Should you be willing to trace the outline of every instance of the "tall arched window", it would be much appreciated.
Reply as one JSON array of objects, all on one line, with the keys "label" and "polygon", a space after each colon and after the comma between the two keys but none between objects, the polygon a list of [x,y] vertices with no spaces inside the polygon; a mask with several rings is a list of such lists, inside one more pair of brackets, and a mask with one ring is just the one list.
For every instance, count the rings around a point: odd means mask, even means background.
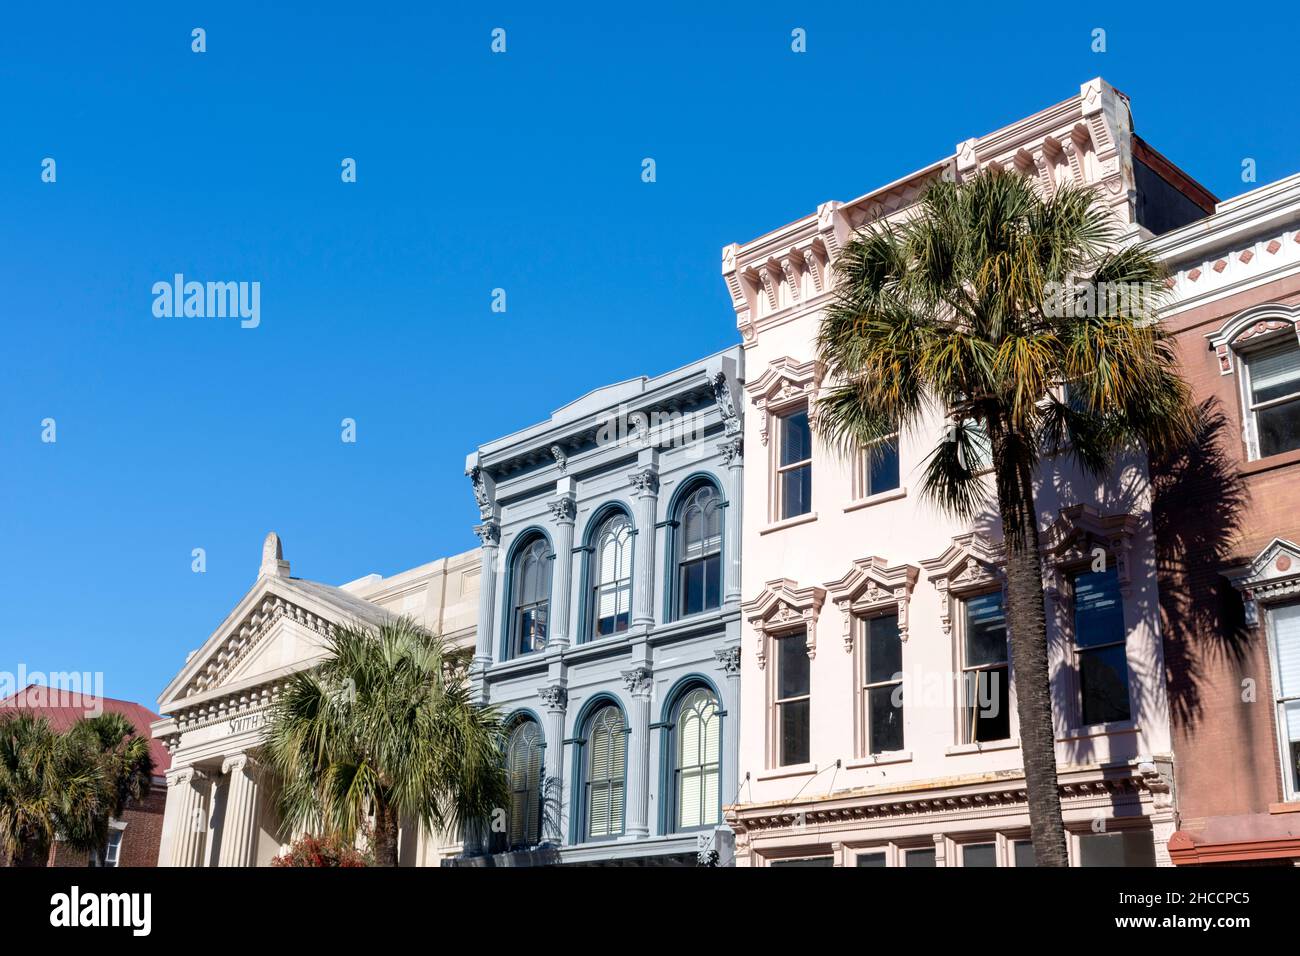
[{"label": "tall arched window", "polygon": [[586,801],[585,807],[586,837],[592,841],[621,835],[624,826],[626,755],[626,735],[623,717],[618,707],[611,705],[600,709],[590,720],[587,744]]},{"label": "tall arched window", "polygon": [[608,517],[600,526],[593,540],[593,557],[591,606],[592,636],[599,637],[627,631],[630,621],[631,585],[631,525],[625,513],[617,512]]},{"label": "tall arched window", "polygon": [[542,769],[542,733],[536,721],[525,718],[516,723],[509,736],[506,755],[506,766],[511,798],[508,837],[510,847],[533,846],[539,842],[542,810],[541,801]]},{"label": "tall arched window", "polygon": [[678,704],[674,717],[674,774],[675,828],[679,830],[715,825],[720,821],[719,780],[720,773],[721,719],[717,700],[707,688],[699,687],[687,692]]},{"label": "tall arched window", "polygon": [[682,617],[721,607],[721,572],[722,510],[720,496],[715,485],[706,482],[684,497],[678,508],[676,537],[677,587],[677,616]]},{"label": "tall arched window", "polygon": [[544,648],[546,644],[548,619],[551,566],[551,552],[547,541],[539,535],[520,549],[515,558],[512,572],[513,586],[512,626],[513,630],[513,654],[524,654]]}]

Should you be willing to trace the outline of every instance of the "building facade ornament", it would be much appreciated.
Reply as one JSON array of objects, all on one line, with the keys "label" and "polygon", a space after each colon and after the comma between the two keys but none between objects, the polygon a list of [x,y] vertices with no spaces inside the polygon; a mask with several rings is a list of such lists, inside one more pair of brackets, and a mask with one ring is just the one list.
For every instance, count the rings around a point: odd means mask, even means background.
[{"label": "building facade ornament", "polygon": [[645,666],[638,666],[621,672],[621,677],[626,688],[633,697],[649,697],[653,687],[653,675],[651,669]]},{"label": "building facade ornament", "polygon": [[951,636],[953,603],[960,595],[1005,583],[1005,551],[1001,544],[996,545],[980,532],[972,532],[954,537],[950,546],[938,557],[920,562],[930,581],[941,596],[940,625],[945,637]]},{"label": "building facade ornament", "polygon": [[537,693],[546,709],[551,712],[562,712],[567,708],[568,700],[567,688],[561,684],[549,684],[538,688]]},{"label": "building facade ornament", "polygon": [[919,576],[919,568],[908,564],[892,566],[884,559],[874,556],[854,561],[852,568],[841,579],[826,583],[826,591],[843,616],[843,641],[846,652],[853,652],[855,641],[853,624],[854,618],[893,608],[897,615],[900,640],[906,642],[908,638],[908,608],[913,589]]},{"label": "building facade ornament", "polygon": [[562,495],[547,502],[552,518],[558,523],[572,523],[576,517],[576,504],[574,499],[566,495]]},{"label": "building facade ornament", "polygon": [[494,519],[488,519],[473,527],[474,532],[479,539],[482,547],[489,548],[498,546],[500,542],[500,522]]},{"label": "building facade ornament", "polygon": [[788,579],[777,579],[766,583],[759,595],[742,605],[742,613],[757,635],[756,660],[760,669],[765,667],[770,639],[801,629],[805,629],[805,640],[809,659],[814,658],[816,653],[816,624],[826,593],[825,589],[817,586],[798,588],[795,582]]},{"label": "building facade ornament", "polygon": [[551,444],[550,451],[554,459],[561,475],[567,474],[568,458],[561,446],[558,444]]},{"label": "building facade ornament", "polygon": [[730,678],[739,678],[741,663],[740,659],[741,653],[740,645],[715,649],[714,655],[720,669]]}]

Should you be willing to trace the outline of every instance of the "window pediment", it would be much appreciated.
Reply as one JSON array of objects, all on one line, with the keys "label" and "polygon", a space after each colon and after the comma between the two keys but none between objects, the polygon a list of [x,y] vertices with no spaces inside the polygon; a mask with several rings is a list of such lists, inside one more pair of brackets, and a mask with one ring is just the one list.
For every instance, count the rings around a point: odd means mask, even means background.
[{"label": "window pediment", "polygon": [[1247,565],[1224,573],[1231,584],[1241,592],[1245,603],[1247,623],[1252,627],[1258,625],[1258,604],[1294,599],[1300,592],[1300,546],[1286,539],[1276,538]]},{"label": "window pediment", "polygon": [[802,627],[806,629],[806,640],[809,658],[815,657],[816,622],[826,595],[825,589],[814,585],[800,589],[789,579],[778,579],[766,583],[759,596],[742,605],[742,612],[758,636],[756,659],[761,670],[766,664],[767,638]]},{"label": "window pediment", "polygon": [[1102,551],[1105,560],[1114,560],[1121,593],[1127,596],[1131,584],[1129,556],[1132,538],[1138,527],[1138,517],[1130,512],[1103,516],[1092,506],[1078,504],[1061,510],[1059,518],[1046,530],[1043,549],[1047,571],[1046,592],[1058,602],[1065,592],[1063,579],[1071,566],[1096,561]]},{"label": "window pediment", "polygon": [[761,443],[766,446],[768,442],[770,420],[773,414],[804,403],[808,403],[810,423],[816,424],[816,398],[823,371],[820,363],[814,360],[799,363],[786,355],[772,361],[762,375],[745,384],[745,388],[759,414],[759,430]]},{"label": "window pediment", "polygon": [[940,614],[942,630],[946,636],[951,634],[953,597],[1003,584],[1005,574],[1003,568],[1006,553],[1002,545],[995,544],[979,531],[953,537],[951,545],[939,557],[920,561],[929,579],[943,599]]},{"label": "window pediment", "polygon": [[1300,342],[1300,305],[1286,305],[1274,303],[1267,303],[1247,309],[1229,319],[1216,331],[1207,335],[1210,348],[1214,350],[1218,360],[1220,375],[1229,375],[1234,373],[1234,352],[1271,342],[1280,341],[1290,328]]},{"label": "window pediment", "polygon": [[891,566],[884,559],[873,556],[853,561],[853,567],[840,580],[826,583],[826,590],[843,615],[843,638],[846,651],[852,652],[853,646],[852,620],[854,616],[888,608],[894,605],[897,609],[900,637],[905,642],[908,636],[908,607],[912,591],[919,576],[919,568],[906,564]]}]

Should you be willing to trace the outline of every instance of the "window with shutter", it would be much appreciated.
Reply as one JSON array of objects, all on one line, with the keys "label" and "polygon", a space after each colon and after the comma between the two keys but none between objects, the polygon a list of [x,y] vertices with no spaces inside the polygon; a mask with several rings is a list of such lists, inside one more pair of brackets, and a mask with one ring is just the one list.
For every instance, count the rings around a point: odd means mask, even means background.
[{"label": "window with shutter", "polygon": [[1284,793],[1288,800],[1300,800],[1300,603],[1271,608],[1268,612],[1272,630],[1275,680],[1274,692],[1279,740],[1283,765]]},{"label": "window with shutter", "polygon": [[722,513],[720,497],[715,486],[706,482],[683,500],[678,513],[677,552],[678,575],[677,616],[682,617],[721,607],[721,567]]},{"label": "window with shutter", "polygon": [[697,688],[684,695],[678,706],[674,722],[676,738],[676,827],[680,830],[716,825],[720,819],[719,787],[720,733],[721,720],[717,700],[706,688]]},{"label": "window with shutter", "polygon": [[594,539],[594,567],[592,577],[592,624],[593,636],[600,637],[627,631],[630,621],[631,583],[630,574],[632,550],[630,522],[624,513],[616,513],[603,522]]},{"label": "window with shutter", "polygon": [[602,709],[591,718],[588,744],[587,803],[586,807],[587,835],[588,839],[602,839],[620,835],[623,830],[624,796],[626,759],[626,735],[622,715],[617,707],[609,706]]},{"label": "window with shutter", "polygon": [[511,791],[511,809],[509,823],[509,843],[511,847],[530,846],[536,845],[540,841],[542,756],[542,733],[536,722],[525,719],[516,724],[510,735],[507,750],[507,775]]},{"label": "window with shutter", "polygon": [[1282,345],[1248,355],[1244,363],[1248,377],[1249,406],[1254,448],[1258,458],[1300,448],[1300,346],[1293,335],[1289,335]]}]

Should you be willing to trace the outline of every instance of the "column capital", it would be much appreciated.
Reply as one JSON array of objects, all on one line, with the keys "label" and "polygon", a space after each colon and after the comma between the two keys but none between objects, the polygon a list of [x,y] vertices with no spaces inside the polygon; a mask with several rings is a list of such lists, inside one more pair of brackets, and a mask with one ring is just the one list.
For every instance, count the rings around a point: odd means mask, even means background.
[{"label": "column capital", "polygon": [[732,467],[741,467],[743,458],[743,436],[735,434],[717,445],[723,464]]},{"label": "column capital", "polygon": [[735,645],[714,650],[714,655],[720,669],[729,677],[738,677],[740,673],[740,645]]},{"label": "column capital", "polygon": [[245,751],[234,755],[227,756],[222,763],[222,774],[240,773],[247,769],[251,771],[257,768],[257,760]]},{"label": "column capital", "polygon": [[548,507],[554,520],[558,523],[574,524],[576,516],[576,504],[575,499],[567,495],[562,495],[547,501]]},{"label": "column capital", "polygon": [[555,713],[561,713],[566,710],[568,701],[567,690],[565,686],[558,684],[539,686],[537,692],[548,712]]},{"label": "column capital", "polygon": [[498,546],[500,541],[500,523],[498,519],[490,517],[485,519],[482,523],[474,526],[473,530],[480,540],[482,548],[492,548]]},{"label": "column capital", "polygon": [[193,766],[189,766],[167,771],[166,778],[168,787],[179,786],[201,782],[209,776],[201,770]]},{"label": "column capital", "polygon": [[645,465],[633,471],[629,476],[629,481],[632,486],[635,496],[639,498],[648,498],[657,496],[659,485],[658,467],[651,465]]},{"label": "column capital", "polygon": [[638,666],[631,669],[622,671],[621,675],[627,689],[634,698],[646,699],[650,697],[653,685],[653,672],[648,666]]}]

